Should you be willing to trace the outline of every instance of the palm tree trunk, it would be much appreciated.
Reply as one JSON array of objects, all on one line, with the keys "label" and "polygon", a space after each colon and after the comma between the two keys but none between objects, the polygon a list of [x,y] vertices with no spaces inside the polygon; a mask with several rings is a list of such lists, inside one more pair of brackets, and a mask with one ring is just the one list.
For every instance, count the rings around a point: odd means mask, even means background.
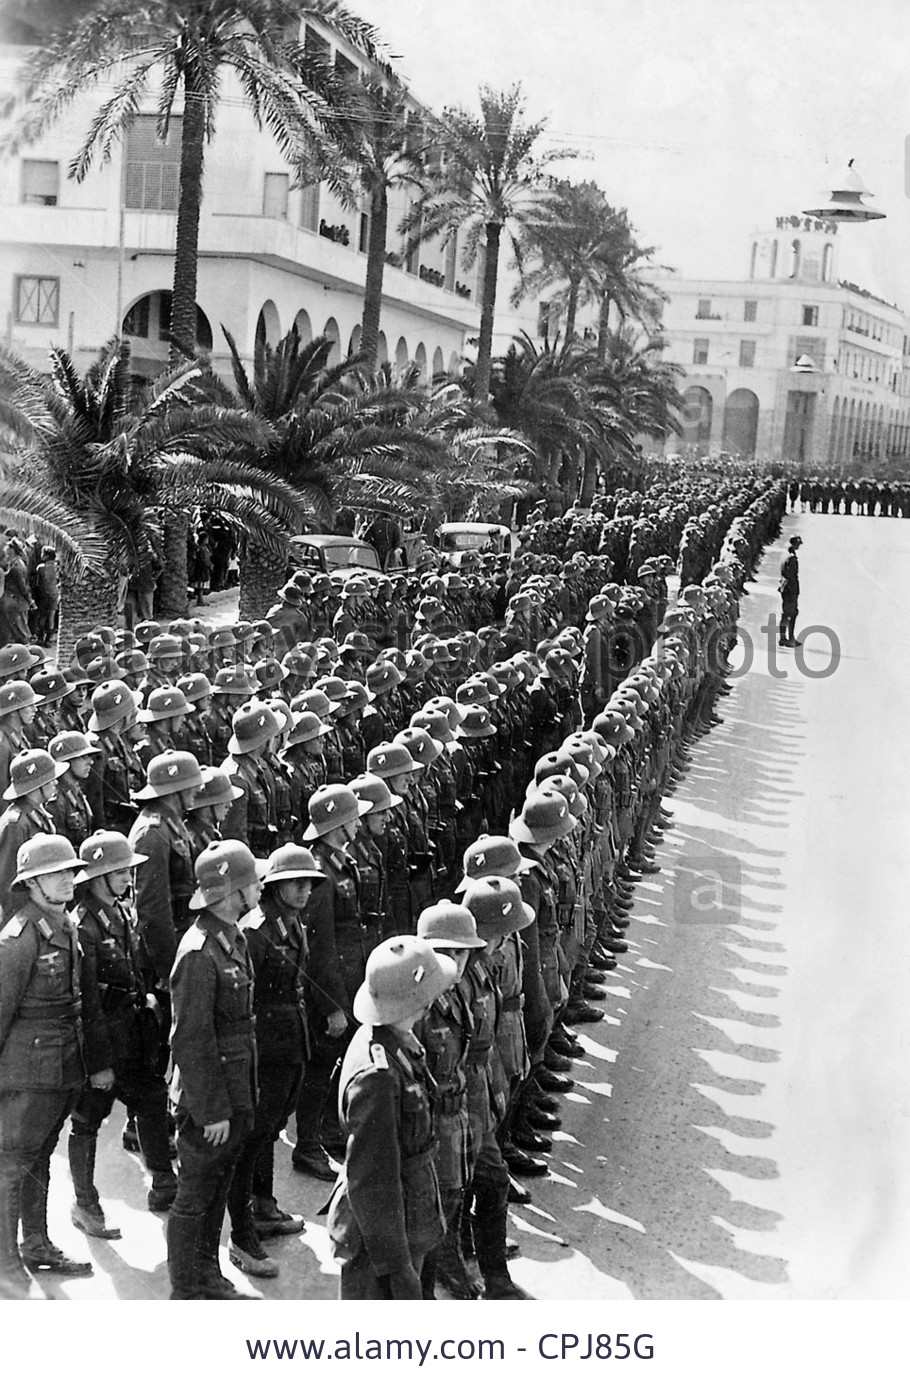
[{"label": "palm tree trunk", "polygon": [[606,360],[607,347],[610,331],[609,322],[612,303],[609,294],[605,294],[601,302],[600,308],[597,353],[598,360],[603,364]]},{"label": "palm tree trunk", "polygon": [[188,594],[188,563],[187,559],[188,537],[188,520],[184,512],[170,511],[164,518],[162,530],[163,534],[164,569],[159,582],[159,613],[162,618],[169,619],[186,617],[189,611]]},{"label": "palm tree trunk", "polygon": [[567,302],[566,313],[565,342],[570,343],[574,337],[579,294],[579,284],[577,280],[570,280],[569,294]]},{"label": "palm tree trunk", "polygon": [[475,397],[479,404],[488,404],[492,356],[492,342],[496,299],[500,243],[502,228],[500,224],[490,222],[486,228],[486,254],[482,295],[480,332],[475,377]]},{"label": "palm tree trunk", "polygon": [[284,583],[289,547],[277,536],[274,545],[267,548],[247,538],[243,544],[240,557],[240,579],[239,618],[248,621],[255,621],[264,617],[269,608],[276,604],[276,590]]},{"label": "palm tree trunk", "polygon": [[75,578],[66,566],[61,566],[59,577],[60,612],[57,648],[57,663],[62,668],[70,662],[76,640],[97,626],[120,627],[121,621],[118,606],[120,587],[116,577],[117,567],[112,560],[109,573],[114,576],[93,574]]},{"label": "palm tree trunk", "polygon": [[370,206],[370,223],[360,350],[367,360],[367,366],[371,369],[375,367],[377,358],[387,237],[388,207],[387,191],[384,185],[379,185],[373,190]]},{"label": "palm tree trunk", "polygon": [[194,351],[196,339],[196,303],[199,225],[202,193],[205,135],[205,117],[202,90],[193,67],[186,72],[184,81],[185,103],[182,129],[179,195],[170,329],[171,337],[170,358],[173,365],[182,358],[180,343],[189,351]]}]

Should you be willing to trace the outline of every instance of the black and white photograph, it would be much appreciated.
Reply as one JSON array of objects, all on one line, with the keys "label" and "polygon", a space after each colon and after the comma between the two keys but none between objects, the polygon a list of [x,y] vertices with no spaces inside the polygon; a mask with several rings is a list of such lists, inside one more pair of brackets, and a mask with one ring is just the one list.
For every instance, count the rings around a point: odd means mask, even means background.
[{"label": "black and white photograph", "polygon": [[[313,1305],[305,1323],[238,1313],[256,1332],[233,1362],[337,1360],[483,1361],[489,1328],[509,1328],[496,1376],[659,1366],[658,1305],[724,1304],[829,1308],[906,1302],[910,1294],[910,981],[908,787],[910,752],[910,69],[910,24],[902,2],[509,0],[0,0],[0,1327],[12,1326],[13,1304],[183,1302]],[[404,1353],[324,1305],[378,1300],[436,1303],[387,1335],[424,1337]],[[551,1313],[472,1314],[443,1304],[549,1302]]]}]

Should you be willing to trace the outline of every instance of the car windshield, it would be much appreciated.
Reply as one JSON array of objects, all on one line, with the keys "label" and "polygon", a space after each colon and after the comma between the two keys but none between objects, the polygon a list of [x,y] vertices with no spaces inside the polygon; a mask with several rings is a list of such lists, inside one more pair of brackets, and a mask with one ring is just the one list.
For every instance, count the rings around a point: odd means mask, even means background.
[{"label": "car windshield", "polygon": [[443,548],[450,551],[479,549],[490,547],[501,550],[503,541],[502,537],[497,531],[490,534],[484,532],[462,531],[450,531],[444,533],[441,539]]},{"label": "car windshield", "polygon": [[376,551],[370,546],[352,542],[348,544],[334,544],[323,548],[326,570],[330,572],[339,568],[356,567],[371,569],[378,569]]}]

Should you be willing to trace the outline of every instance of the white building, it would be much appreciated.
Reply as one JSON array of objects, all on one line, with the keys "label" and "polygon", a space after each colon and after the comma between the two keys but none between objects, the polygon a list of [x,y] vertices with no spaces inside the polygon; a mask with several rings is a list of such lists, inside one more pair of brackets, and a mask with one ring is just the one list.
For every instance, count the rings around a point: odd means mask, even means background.
[{"label": "white building", "polygon": [[[898,308],[837,277],[838,225],[803,216],[787,216],[750,240],[747,278],[735,281],[666,277],[659,284],[671,297],[664,314],[667,358],[685,367],[685,444],[767,458],[788,458],[819,465],[861,469],[862,463],[894,461],[910,457],[910,318]],[[668,451],[681,446],[672,437],[666,444]]]},{"label": "white building", "polygon": [[[178,109],[166,144],[157,140],[152,100],[107,164],[95,167],[80,185],[67,177],[67,168],[106,89],[101,86],[78,101],[45,137],[0,168],[0,336],[6,345],[36,367],[45,367],[50,345],[68,346],[81,371],[107,339],[123,330],[131,337],[137,374],[153,375],[167,362],[167,344],[160,335],[168,320],[175,240],[181,120]],[[366,211],[348,212],[324,183],[300,189],[269,133],[259,131],[237,85],[225,80],[216,136],[206,150],[198,268],[199,343],[212,348],[213,366],[229,375],[229,361],[221,324],[230,329],[244,358],[250,359],[258,336],[275,342],[296,324],[304,341],[325,333],[337,343],[333,360],[359,346],[369,226]],[[428,243],[406,259],[398,227],[408,205],[403,191],[390,197],[388,265],[385,269],[379,358],[401,365],[413,359],[425,375],[456,369],[479,323],[478,293],[483,265],[468,277],[460,270],[460,252]],[[306,41],[328,50],[336,64],[365,68],[364,56],[325,30],[307,26]],[[0,90],[10,90],[26,49],[0,48]]]}]

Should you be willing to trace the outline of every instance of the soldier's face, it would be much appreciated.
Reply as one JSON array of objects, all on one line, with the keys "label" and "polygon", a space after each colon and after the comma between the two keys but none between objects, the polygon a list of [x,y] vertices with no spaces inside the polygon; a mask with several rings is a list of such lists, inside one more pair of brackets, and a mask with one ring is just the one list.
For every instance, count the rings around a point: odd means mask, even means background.
[{"label": "soldier's face", "polygon": [[64,906],[73,898],[75,883],[75,869],[67,869],[41,875],[31,881],[29,886],[31,897],[41,905]]},{"label": "soldier's face", "polygon": [[365,826],[369,834],[374,838],[381,836],[385,833],[387,827],[389,814],[388,811],[379,811],[368,814],[365,818]]},{"label": "soldier's face", "polygon": [[311,881],[307,879],[292,879],[279,882],[275,885],[278,897],[282,903],[293,911],[298,912],[305,908],[311,893]]},{"label": "soldier's face", "polygon": [[457,971],[456,982],[462,978],[472,951],[468,948],[436,947],[438,954],[448,956],[456,965]]},{"label": "soldier's face", "polygon": [[123,898],[128,892],[132,885],[133,872],[129,869],[121,869],[112,872],[105,876],[108,888],[112,896],[118,900]]},{"label": "soldier's face", "polygon": [[57,796],[58,784],[57,779],[53,779],[37,789],[35,794],[39,805],[43,805],[52,800]]},{"label": "soldier's face", "polygon": [[226,817],[229,810],[232,804],[232,801],[217,802],[211,807],[213,820],[216,826],[220,825]]},{"label": "soldier's face", "polygon": [[86,780],[90,774],[92,763],[92,758],[88,756],[71,759],[70,764],[70,769],[73,775],[77,780],[82,781]]}]

